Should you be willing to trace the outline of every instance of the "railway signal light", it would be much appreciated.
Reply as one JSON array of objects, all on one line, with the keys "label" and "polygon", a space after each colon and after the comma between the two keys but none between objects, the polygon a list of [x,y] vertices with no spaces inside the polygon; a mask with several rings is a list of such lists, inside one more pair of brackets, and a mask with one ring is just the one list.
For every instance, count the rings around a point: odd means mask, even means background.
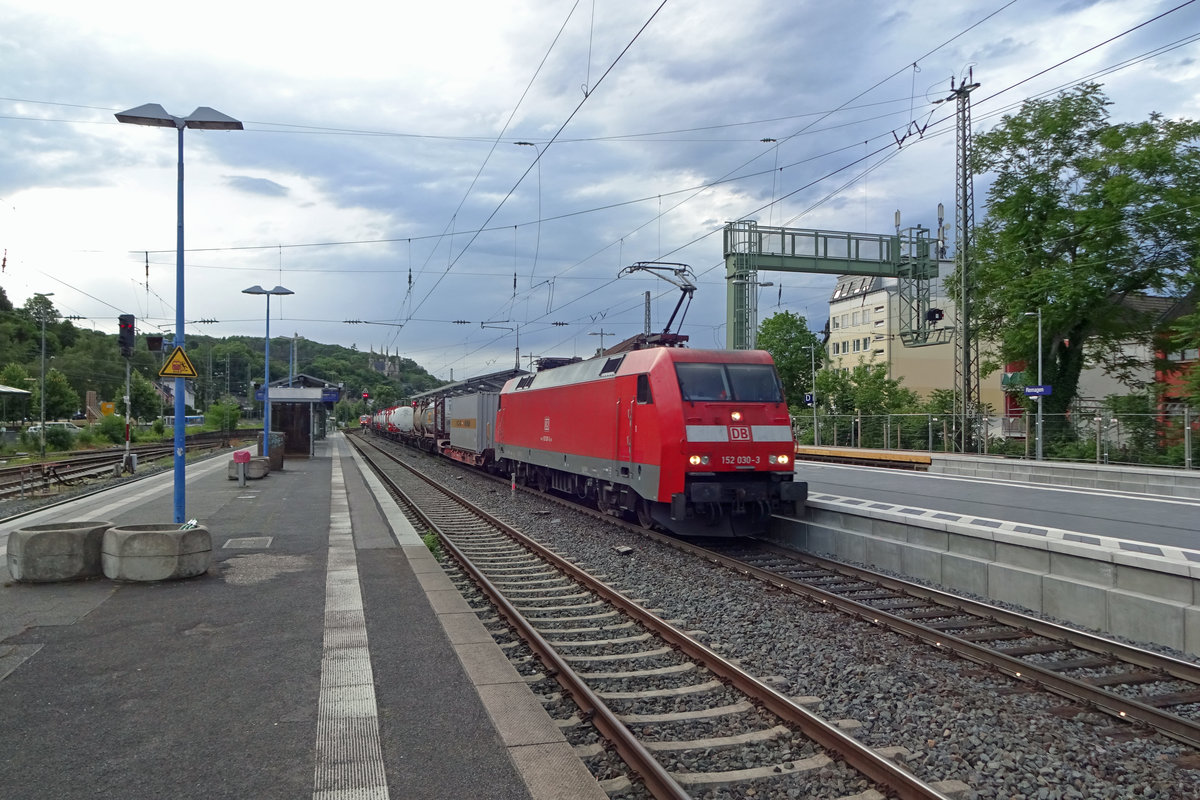
[{"label": "railway signal light", "polygon": [[126,358],[130,358],[133,353],[135,336],[134,315],[130,314],[121,314],[119,317],[119,329],[118,342],[121,355]]},{"label": "railway signal light", "polygon": [[369,392],[365,389],[362,393],[362,398],[364,401],[369,399]]}]

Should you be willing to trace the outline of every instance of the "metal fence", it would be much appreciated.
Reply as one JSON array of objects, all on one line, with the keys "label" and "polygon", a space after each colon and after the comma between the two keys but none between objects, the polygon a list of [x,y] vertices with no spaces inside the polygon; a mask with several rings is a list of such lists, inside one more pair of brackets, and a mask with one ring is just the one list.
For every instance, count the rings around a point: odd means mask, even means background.
[{"label": "metal fence", "polygon": [[[1187,408],[1158,414],[1122,414],[1100,410],[1054,415],[1043,416],[1043,458],[1047,460],[1193,468],[1200,467],[1200,415]],[[793,422],[797,443],[833,446],[949,452],[956,451],[956,420],[951,416],[925,413],[875,415],[818,415],[815,438],[812,417],[798,415]],[[1035,458],[1037,429],[1035,412],[1014,416],[986,416],[974,418],[979,452],[1025,458]]]}]

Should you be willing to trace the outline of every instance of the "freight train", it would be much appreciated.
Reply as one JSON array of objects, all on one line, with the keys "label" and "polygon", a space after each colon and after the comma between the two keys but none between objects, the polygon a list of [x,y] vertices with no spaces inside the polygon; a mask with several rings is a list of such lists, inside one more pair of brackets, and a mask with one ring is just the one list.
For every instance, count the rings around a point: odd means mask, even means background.
[{"label": "freight train", "polygon": [[658,526],[682,536],[751,536],[765,531],[772,513],[796,514],[807,500],[807,483],[793,480],[794,442],[785,398],[771,356],[763,351],[697,350],[674,347],[649,347],[573,361],[534,373],[513,370],[452,384],[416,397],[413,403],[380,410],[371,417],[370,431],[532,485],[595,503],[605,514],[634,516],[644,527]]}]

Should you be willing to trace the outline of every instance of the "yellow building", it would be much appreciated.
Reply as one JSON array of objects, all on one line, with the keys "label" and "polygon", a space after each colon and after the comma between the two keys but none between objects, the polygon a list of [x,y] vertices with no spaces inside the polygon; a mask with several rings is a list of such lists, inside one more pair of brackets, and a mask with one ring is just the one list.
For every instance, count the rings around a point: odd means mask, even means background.
[{"label": "yellow building", "polygon": [[[931,306],[942,310],[944,316],[937,326],[945,330],[937,337],[944,343],[919,347],[904,347],[900,339],[901,315],[897,280],[893,278],[840,276],[829,302],[829,321],[825,345],[826,363],[829,368],[848,370],[861,363],[867,365],[882,364],[887,367],[887,375],[926,399],[934,389],[955,390],[955,351],[957,319],[955,304],[944,292],[940,279],[931,288]],[[1001,383],[1002,373],[998,372],[980,381],[981,401],[997,414],[1004,413],[1004,395]],[[952,270],[952,265],[943,262],[941,269],[943,275]]]}]

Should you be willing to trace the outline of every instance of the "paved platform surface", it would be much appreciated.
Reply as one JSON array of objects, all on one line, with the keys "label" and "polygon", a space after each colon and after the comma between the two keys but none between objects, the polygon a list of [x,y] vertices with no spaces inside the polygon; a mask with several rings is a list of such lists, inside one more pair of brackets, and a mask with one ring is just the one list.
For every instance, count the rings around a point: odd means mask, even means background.
[{"label": "paved platform surface", "polygon": [[[17,584],[0,561],[0,798],[15,800],[86,798],[363,798],[480,798],[545,800],[605,796],[405,520],[339,434],[319,443],[315,458],[285,462],[285,469],[242,487],[227,478],[228,455],[188,466],[187,512],[213,533],[213,564],[200,578],[161,583],[119,584],[103,579],[75,583]],[[123,524],[171,522],[173,477],[169,472],[0,527],[0,557],[11,529],[61,520],[101,519]]]}]

